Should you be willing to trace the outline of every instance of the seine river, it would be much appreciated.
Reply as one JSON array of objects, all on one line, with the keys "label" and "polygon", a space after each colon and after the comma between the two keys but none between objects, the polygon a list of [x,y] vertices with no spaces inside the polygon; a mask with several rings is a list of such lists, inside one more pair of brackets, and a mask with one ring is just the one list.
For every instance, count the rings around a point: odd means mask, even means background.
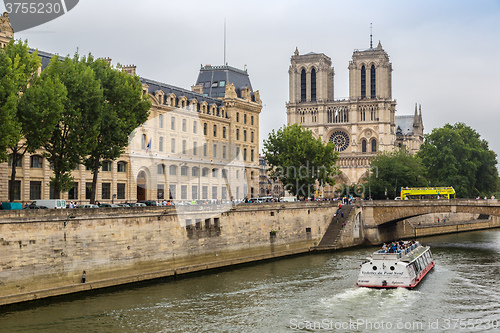
[{"label": "seine river", "polygon": [[354,287],[361,261],[377,248],[359,248],[336,252],[302,256],[215,272],[202,276],[195,276],[88,295],[73,296],[29,306],[0,311],[0,332],[229,332],[321,332],[325,331],[348,332],[461,332],[500,331],[500,229],[423,238],[422,243],[430,245],[437,265],[415,290],[375,290]]}]

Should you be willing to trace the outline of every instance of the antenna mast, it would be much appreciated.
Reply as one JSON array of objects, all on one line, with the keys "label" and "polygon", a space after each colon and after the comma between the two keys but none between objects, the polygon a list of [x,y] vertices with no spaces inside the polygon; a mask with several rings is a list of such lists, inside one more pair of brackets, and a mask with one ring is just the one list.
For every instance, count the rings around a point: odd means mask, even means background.
[{"label": "antenna mast", "polygon": [[372,23],[370,23],[370,49],[374,48],[373,47],[372,42]]},{"label": "antenna mast", "polygon": [[224,19],[224,61],[223,65],[227,65],[226,60],[226,19]]}]

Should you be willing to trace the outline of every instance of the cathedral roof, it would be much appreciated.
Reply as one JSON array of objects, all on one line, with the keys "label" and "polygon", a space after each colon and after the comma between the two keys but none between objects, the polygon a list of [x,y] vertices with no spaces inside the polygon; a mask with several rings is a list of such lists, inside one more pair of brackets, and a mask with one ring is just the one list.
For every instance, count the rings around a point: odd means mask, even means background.
[{"label": "cathedral roof", "polygon": [[413,134],[414,115],[402,115],[400,116],[395,116],[395,124],[396,134],[405,134],[403,135]]}]

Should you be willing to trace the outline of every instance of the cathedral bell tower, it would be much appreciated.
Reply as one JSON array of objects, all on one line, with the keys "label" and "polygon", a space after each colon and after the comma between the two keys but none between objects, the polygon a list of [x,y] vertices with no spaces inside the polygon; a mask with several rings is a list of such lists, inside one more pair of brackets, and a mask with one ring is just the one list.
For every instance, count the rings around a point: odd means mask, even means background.
[{"label": "cathedral bell tower", "polygon": [[7,12],[4,12],[2,16],[0,16],[0,48],[5,48],[6,44],[8,44],[13,37],[14,36],[14,32],[11,26],[9,17]]}]

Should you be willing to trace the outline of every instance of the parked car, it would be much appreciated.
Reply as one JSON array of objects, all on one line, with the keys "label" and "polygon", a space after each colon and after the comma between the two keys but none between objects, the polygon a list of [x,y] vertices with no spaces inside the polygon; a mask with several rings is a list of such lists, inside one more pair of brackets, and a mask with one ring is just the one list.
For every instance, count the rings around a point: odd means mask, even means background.
[{"label": "parked car", "polygon": [[50,209],[66,209],[66,201],[63,199],[47,199],[43,200],[36,200],[32,202],[32,205],[43,206],[44,206]]},{"label": "parked car", "polygon": [[83,204],[78,207],[80,208],[99,208],[99,206],[94,204]]},{"label": "parked car", "polygon": [[2,202],[1,205],[3,210],[22,210],[23,208],[22,204],[21,203],[11,202]]},{"label": "parked car", "polygon": [[102,203],[98,206],[101,208],[112,208],[121,207],[115,204],[103,203]]},{"label": "parked car", "polygon": [[138,201],[138,203],[143,203],[147,206],[156,206],[158,205],[156,201],[152,200],[140,200],[142,201]]},{"label": "parked car", "polygon": [[141,202],[136,202],[138,203],[129,203],[130,207],[143,207],[147,206],[146,204]]},{"label": "parked car", "polygon": [[123,207],[128,207],[132,206],[128,203],[120,203],[115,205],[118,205],[116,206]]},{"label": "parked car", "polygon": [[40,204],[40,206],[32,204],[30,205],[25,207],[24,209],[47,209],[49,208],[45,206],[41,206]]}]

